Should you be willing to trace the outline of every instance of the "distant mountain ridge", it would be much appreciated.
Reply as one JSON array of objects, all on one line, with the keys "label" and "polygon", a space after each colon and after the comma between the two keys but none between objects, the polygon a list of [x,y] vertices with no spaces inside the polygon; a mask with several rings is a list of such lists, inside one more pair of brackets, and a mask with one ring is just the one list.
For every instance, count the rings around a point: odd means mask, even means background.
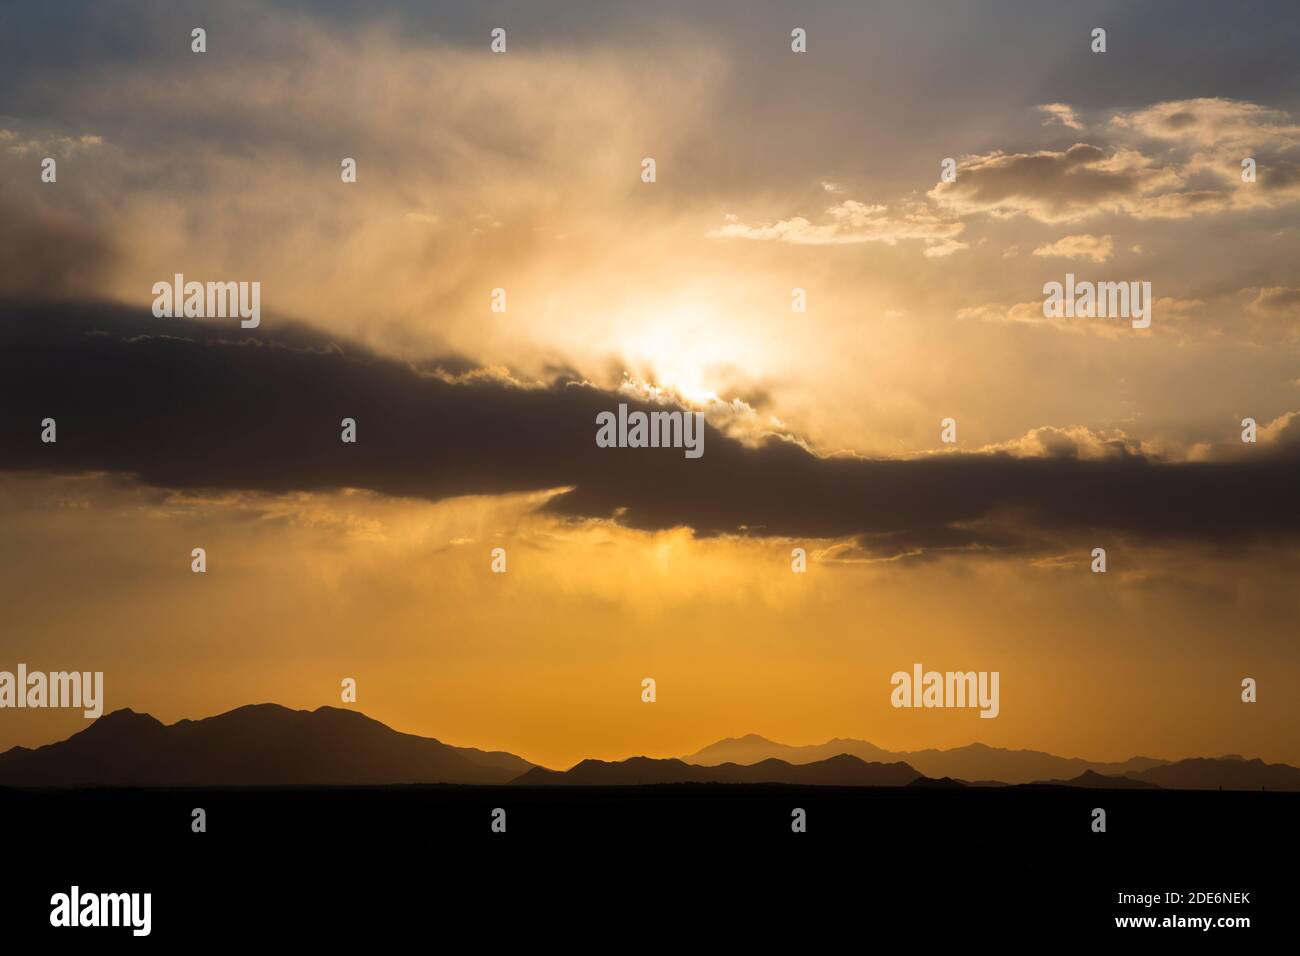
[{"label": "distant mountain ridge", "polygon": [[753,734],[744,737],[724,739],[682,759],[689,763],[708,765],[717,762],[751,763],[773,757],[797,764],[821,760],[833,754],[847,753],[872,762],[905,762],[927,777],[936,779],[946,777],[969,781],[993,781],[1016,784],[1056,779],[1074,779],[1088,770],[1106,776],[1122,776],[1131,772],[1141,772],[1167,762],[1147,757],[1135,757],[1120,763],[1093,762],[1075,758],[1065,758],[1038,751],[995,748],[977,743],[948,750],[929,749],[912,752],[891,752],[861,740],[835,738],[820,745],[794,746],[777,743]]},{"label": "distant mountain ridge", "polygon": [[358,712],[326,706],[313,711],[292,710],[272,703],[246,706],[208,718],[165,725],[148,715],[125,709],[109,713],[66,740],[33,749],[15,747],[0,755],[0,786],[140,786],[163,787],[311,785],[371,785],[425,783],[505,784],[535,765],[511,754],[450,746],[435,739],[400,733]]},{"label": "distant mountain ridge", "polygon": [[1192,758],[1127,774],[1128,778],[1168,788],[1179,789],[1270,790],[1281,791],[1300,791],[1300,769],[1284,764],[1268,764],[1258,759],[1247,760],[1234,756],[1216,758]]},{"label": "distant mountain ridge", "polygon": [[691,783],[754,784],[775,783],[826,786],[871,786],[896,787],[909,785],[923,777],[916,770],[904,763],[869,763],[848,754],[840,754],[822,761],[798,765],[772,758],[749,765],[728,763],[711,766],[693,765],[677,759],[660,759],[637,757],[615,762],[585,760],[564,772],[535,767],[514,781],[517,785],[567,785],[616,786]]},{"label": "distant mountain ridge", "polygon": [[820,745],[794,746],[774,742],[755,734],[737,738],[725,738],[681,759],[688,763],[707,766],[715,762],[753,763],[774,757],[796,765],[822,760],[828,752],[845,753],[873,762],[904,762],[928,780],[951,779],[974,786],[1038,784],[1078,787],[1106,787],[1132,789],[1134,784],[1169,789],[1208,789],[1300,791],[1300,769],[1284,764],[1267,764],[1257,759],[1248,761],[1237,755],[1169,761],[1140,756],[1121,762],[1094,762],[1076,758],[1065,758],[1039,751],[996,748],[977,743],[947,750],[887,751],[865,741],[837,738]]},{"label": "distant mountain ridge", "polygon": [[1023,786],[1055,786],[1096,789],[1163,789],[1158,785],[1132,777],[1112,776],[1104,775],[1088,770],[1076,778],[1069,780],[1046,780]]},{"label": "distant mountain ridge", "polygon": [[1018,786],[1126,789],[1274,790],[1300,792],[1300,768],[1232,755],[1167,762],[1139,756],[1120,763],[1097,763],[1027,750],[1009,750],[977,744],[952,749],[891,753],[864,741],[837,739],[809,747],[791,747],[754,735],[722,740],[684,759],[635,757],[620,761],[583,760],[566,771],[549,770],[509,753],[451,746],[433,738],[401,733],[356,711],[325,706],[309,712],[270,704],[248,705],[210,718],[165,723],[125,708],[104,716],[65,740],[33,749],[16,747],[0,754],[0,787],[183,787],[368,786],[410,784],[638,786],[660,784],[783,784],[809,786],[944,788]]}]

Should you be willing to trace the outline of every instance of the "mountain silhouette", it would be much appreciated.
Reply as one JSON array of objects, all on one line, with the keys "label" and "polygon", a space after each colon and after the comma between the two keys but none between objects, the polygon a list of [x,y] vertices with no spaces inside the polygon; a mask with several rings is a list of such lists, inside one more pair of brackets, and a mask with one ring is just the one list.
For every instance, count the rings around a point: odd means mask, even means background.
[{"label": "mountain silhouette", "polygon": [[1099,789],[1162,789],[1159,785],[1130,776],[1103,775],[1090,770],[1070,780],[1050,780],[1038,781],[1030,786],[1058,786]]},{"label": "mountain silhouette", "polygon": [[401,733],[356,711],[330,707],[306,711],[259,703],[200,720],[181,720],[167,726],[151,716],[126,709],[111,712],[65,740],[33,749],[17,746],[0,755],[0,787],[76,787],[365,786],[427,783],[616,786],[681,783],[788,784],[823,786],[949,788],[1028,784],[1082,788],[1300,791],[1300,768],[1232,755],[1167,762],[1139,756],[1120,763],[1097,763],[1027,750],[1009,750],[974,744],[953,749],[892,753],[863,741],[838,739],[810,747],[791,747],[754,735],[723,740],[684,759],[632,758],[620,761],[584,760],[566,771],[548,770],[509,753],[451,746],[436,739]]},{"label": "mountain silhouette", "polygon": [[905,762],[930,779],[949,777],[964,781],[998,782],[1013,784],[1072,779],[1087,771],[1109,776],[1118,776],[1143,771],[1168,762],[1146,757],[1135,757],[1119,763],[1092,762],[1076,758],[1065,758],[1038,751],[995,748],[978,743],[947,750],[929,749],[910,752],[890,752],[865,741],[837,738],[819,745],[794,746],[777,743],[757,735],[720,740],[683,759],[690,764],[711,765],[727,761],[746,764],[774,757],[796,765],[825,759],[833,754],[846,753],[871,762]]},{"label": "mountain silhouette", "polygon": [[901,759],[898,754],[891,753],[864,741],[836,738],[819,745],[795,746],[780,744],[755,734],[737,738],[726,738],[681,759],[688,763],[706,766],[728,763],[747,765],[771,758],[780,759],[792,764],[804,764],[826,759],[842,754],[848,754],[868,762],[889,762]]},{"label": "mountain silhouette", "polygon": [[961,789],[969,785],[949,777],[937,778],[931,778],[922,776],[912,781],[907,786],[920,789]]},{"label": "mountain silhouette", "polygon": [[33,749],[15,747],[0,755],[0,786],[140,786],[163,787],[315,785],[371,785],[429,783],[502,784],[520,775],[534,765],[511,754],[450,746],[435,739],[400,733],[358,712],[326,706],[313,711],[293,710],[274,704],[249,705],[212,717],[165,725],[149,715],[123,709],[104,715],[84,730],[63,741]]},{"label": "mountain silhouette", "polygon": [[895,787],[908,785],[921,777],[916,770],[904,763],[869,763],[848,754],[840,754],[825,760],[799,765],[773,758],[748,765],[725,763],[708,767],[690,764],[678,759],[660,759],[637,757],[615,762],[584,760],[564,772],[534,768],[520,776],[514,783],[522,785],[566,785],[617,786],[682,783],[714,783],[747,784],[774,783],[829,786],[870,786]]},{"label": "mountain silhouette", "polygon": [[1259,759],[1245,760],[1237,755],[1216,758],[1192,758],[1127,774],[1130,779],[1152,783],[1165,788],[1200,789],[1300,791],[1300,769],[1284,764],[1268,764]]}]

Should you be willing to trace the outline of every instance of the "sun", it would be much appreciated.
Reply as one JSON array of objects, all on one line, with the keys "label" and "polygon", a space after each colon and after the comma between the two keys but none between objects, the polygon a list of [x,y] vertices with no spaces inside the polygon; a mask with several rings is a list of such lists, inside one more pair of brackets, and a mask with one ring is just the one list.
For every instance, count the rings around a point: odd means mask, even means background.
[{"label": "sun", "polygon": [[704,406],[723,400],[719,394],[725,387],[728,370],[738,367],[753,368],[760,360],[753,343],[740,334],[737,323],[726,314],[710,306],[679,305],[650,311],[627,324],[627,331],[618,338],[618,348],[627,365],[625,373],[634,384],[673,395],[690,405]]}]

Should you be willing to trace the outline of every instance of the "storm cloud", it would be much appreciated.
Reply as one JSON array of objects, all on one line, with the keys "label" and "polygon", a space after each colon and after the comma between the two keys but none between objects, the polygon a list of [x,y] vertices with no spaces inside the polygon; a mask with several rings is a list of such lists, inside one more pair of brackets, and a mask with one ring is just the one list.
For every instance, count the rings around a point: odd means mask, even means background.
[{"label": "storm cloud", "polygon": [[[1226,545],[1269,540],[1293,542],[1300,534],[1300,510],[1294,507],[1300,445],[1286,429],[1274,440],[1216,460],[1174,463],[1119,446],[1107,457],[1083,456],[1066,443],[1045,454],[951,453],[893,459],[817,455],[796,441],[774,436],[748,445],[709,426],[701,459],[688,461],[679,449],[597,448],[595,416],[624,402],[647,410],[653,407],[569,378],[528,386],[497,375],[463,375],[464,360],[414,366],[299,327],[269,323],[252,333],[231,324],[153,318],[115,305],[8,305],[0,309],[0,466],[7,470],[120,473],[163,488],[287,492],[352,488],[433,501],[459,496],[564,489],[544,507],[571,519],[611,519],[640,530],[690,527],[697,533],[855,540],[873,557],[957,549],[1032,551],[1085,533]],[[340,439],[342,418],[355,419],[359,441],[348,445]],[[40,422],[56,419],[58,443],[42,443]]]}]

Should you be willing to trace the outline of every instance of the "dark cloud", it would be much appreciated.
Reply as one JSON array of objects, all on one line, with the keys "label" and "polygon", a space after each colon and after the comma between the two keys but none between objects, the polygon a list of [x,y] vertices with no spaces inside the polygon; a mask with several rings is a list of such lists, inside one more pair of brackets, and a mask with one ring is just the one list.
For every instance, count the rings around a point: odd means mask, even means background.
[{"label": "dark cloud", "polygon": [[[8,305],[0,308],[0,467],[15,470],[127,472],[152,485],[181,489],[320,491],[349,487],[427,499],[572,487],[550,503],[551,512],[575,518],[612,517],[642,530],[687,526],[702,534],[738,533],[801,538],[858,538],[861,547],[880,556],[929,549],[1028,548],[1084,533],[1227,544],[1300,538],[1300,510],[1293,505],[1300,463],[1295,444],[1262,445],[1232,461],[1170,464],[1124,450],[1098,461],[1066,453],[1028,459],[1001,454],[950,454],[910,460],[821,459],[795,444],[775,439],[751,448],[708,429],[703,458],[688,461],[680,449],[600,449],[594,444],[596,414],[616,407],[621,397],[569,381],[531,389],[488,378],[447,379],[268,318],[256,332],[244,332],[235,322],[160,320],[111,306]],[[39,422],[47,416],[58,420],[58,444],[41,443]],[[359,443],[340,442],[340,420],[357,419]]]},{"label": "dark cloud", "polygon": [[1030,154],[997,153],[965,159],[956,182],[939,184],[929,194],[941,203],[963,213],[977,212],[1024,213],[1048,222],[1067,220],[1095,213],[1100,209],[1131,208],[1160,176],[1159,170],[1149,167],[1136,153],[1117,158],[1096,146],[1079,142],[1063,151],[1046,151]]}]

